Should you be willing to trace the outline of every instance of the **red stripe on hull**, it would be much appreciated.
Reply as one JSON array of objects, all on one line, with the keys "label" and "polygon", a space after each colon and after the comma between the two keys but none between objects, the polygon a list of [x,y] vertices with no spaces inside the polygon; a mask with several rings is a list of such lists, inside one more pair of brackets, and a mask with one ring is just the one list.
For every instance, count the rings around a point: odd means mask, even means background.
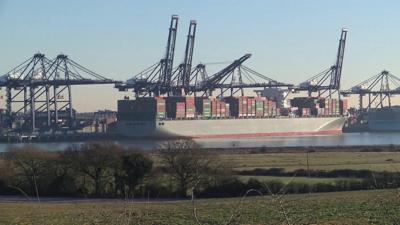
[{"label": "red stripe on hull", "polygon": [[246,138],[267,137],[275,137],[296,136],[305,136],[326,135],[338,135],[342,133],[342,131],[340,130],[323,130],[325,131],[320,131],[300,132],[282,132],[262,133],[252,133],[232,134],[220,134],[206,135],[202,135],[192,136],[192,138],[200,139],[215,138]]}]

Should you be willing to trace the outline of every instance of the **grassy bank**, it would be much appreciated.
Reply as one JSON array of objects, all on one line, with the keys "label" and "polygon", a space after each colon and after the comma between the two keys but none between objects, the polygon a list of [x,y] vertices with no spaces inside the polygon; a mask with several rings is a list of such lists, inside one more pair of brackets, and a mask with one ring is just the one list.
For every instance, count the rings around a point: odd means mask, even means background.
[{"label": "grassy bank", "polygon": [[[355,169],[353,170],[365,169],[373,171],[400,171],[400,152],[355,152],[351,151],[347,152],[343,151],[338,152],[324,151],[319,151],[315,152],[310,152],[308,155],[310,169],[319,170],[348,169]],[[287,153],[283,153],[261,153],[247,154],[235,153],[225,154],[227,153],[218,154],[220,160],[236,170],[245,170],[257,168],[283,168],[287,171],[292,171],[298,169],[307,169],[307,152],[291,152]]]},{"label": "grassy bank", "polygon": [[[397,190],[342,192],[334,193],[291,195],[278,199],[270,196],[262,197],[251,197],[244,199],[239,210],[239,198],[199,200],[195,205],[199,221],[203,224],[226,224],[231,217],[240,224],[280,224],[289,221],[293,224],[394,224],[400,220],[400,204]],[[193,208],[191,202],[143,203],[122,203],[101,202],[94,203],[0,203],[0,224],[57,224],[61,225],[84,224],[179,224],[185,225],[197,224],[193,214]]]}]

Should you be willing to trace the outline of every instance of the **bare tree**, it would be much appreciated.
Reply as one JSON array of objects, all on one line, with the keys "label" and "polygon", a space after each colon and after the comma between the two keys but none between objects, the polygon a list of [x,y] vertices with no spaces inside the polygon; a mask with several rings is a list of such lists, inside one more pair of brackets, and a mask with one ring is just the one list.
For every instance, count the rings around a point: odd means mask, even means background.
[{"label": "bare tree", "polygon": [[69,161],[74,168],[91,179],[94,184],[94,194],[97,196],[101,196],[105,186],[110,183],[114,183],[114,170],[119,168],[120,164],[121,155],[123,154],[123,149],[113,143],[103,142],[101,143],[91,143],[85,144],[81,146],[74,146],[68,149],[63,155],[64,159]]},{"label": "bare tree", "polygon": [[[56,154],[40,149],[35,146],[31,145],[27,145],[20,148],[13,148],[8,150],[5,154],[5,159],[10,169],[14,170],[15,179],[20,179],[24,183],[28,183],[30,189],[26,192],[34,193],[39,201],[39,185],[38,180],[46,177],[49,173],[51,165],[51,161],[55,158]],[[18,181],[14,181],[16,185],[19,186]]]},{"label": "bare tree", "polygon": [[178,192],[182,197],[186,197],[188,189],[192,189],[200,182],[205,179],[212,173],[213,169],[213,158],[204,150],[200,149],[198,145],[194,142],[190,140],[175,140],[164,143],[160,146],[159,153],[162,165],[177,183],[178,187]]}]

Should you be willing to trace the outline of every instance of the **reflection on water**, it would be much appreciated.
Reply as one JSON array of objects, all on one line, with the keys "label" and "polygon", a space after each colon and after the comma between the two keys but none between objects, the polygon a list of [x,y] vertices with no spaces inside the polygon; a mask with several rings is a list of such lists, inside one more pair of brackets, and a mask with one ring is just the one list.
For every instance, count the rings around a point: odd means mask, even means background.
[{"label": "reflection on water", "polygon": [[310,146],[343,146],[366,145],[400,145],[400,133],[348,133],[336,136],[320,136],[298,137],[272,137],[264,138],[230,139],[217,139],[200,141],[203,147],[220,147],[224,148],[235,147],[283,147]]},{"label": "reflection on water", "polygon": [[[321,136],[299,137],[274,137],[231,139],[200,139],[194,140],[204,148],[229,148],[236,147],[234,148],[251,147],[284,147],[307,146],[341,146],[364,145],[400,145],[400,133],[349,133],[336,136]],[[125,147],[137,147],[146,150],[152,150],[165,141],[153,140],[142,140],[140,141],[136,140],[134,141],[118,141],[117,143]],[[52,151],[63,150],[72,144],[70,143],[34,143],[38,147]],[[13,147],[19,147],[25,144],[0,144],[0,152],[4,151],[8,148]],[[78,145],[82,143],[74,143]]]}]

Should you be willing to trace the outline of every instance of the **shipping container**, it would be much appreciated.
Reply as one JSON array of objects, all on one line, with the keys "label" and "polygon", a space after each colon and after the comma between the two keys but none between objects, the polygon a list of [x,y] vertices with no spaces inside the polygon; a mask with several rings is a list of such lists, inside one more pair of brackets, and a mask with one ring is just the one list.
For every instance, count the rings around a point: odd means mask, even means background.
[{"label": "shipping container", "polygon": [[211,101],[211,116],[214,117],[216,116],[217,112],[217,105],[215,101]]},{"label": "shipping container", "polygon": [[197,98],[195,98],[195,105],[196,113],[197,115],[201,115],[204,118],[210,118],[211,116],[211,100],[207,98],[199,97]]},{"label": "shipping container", "polygon": [[291,99],[290,103],[292,107],[307,108],[315,108],[318,103],[319,105],[319,99],[318,99],[314,97],[297,97],[292,99]]},{"label": "shipping container", "polygon": [[239,97],[228,97],[224,98],[224,103],[225,101],[228,105],[229,103],[229,112],[230,116],[235,117],[241,117],[239,118],[245,117],[247,116],[247,112],[248,98],[243,96]]},{"label": "shipping container", "polygon": [[264,117],[269,117],[269,109],[270,107],[268,103],[268,100],[264,100],[263,103],[264,101]]},{"label": "shipping container", "polygon": [[346,99],[341,99],[340,102],[340,114],[343,115],[347,115],[348,113],[348,100]]},{"label": "shipping container", "polygon": [[195,118],[195,98],[191,96],[186,96],[185,99],[185,117],[188,118],[192,119]]},{"label": "shipping container", "polygon": [[313,107],[292,107],[290,110],[286,108],[281,109],[277,107],[277,103],[271,99],[263,97],[228,97],[221,99],[201,97],[202,98],[187,96],[178,96],[176,97],[164,97],[140,98],[133,100],[122,100],[118,101],[118,112],[117,117],[122,119],[141,120],[163,119],[167,118],[188,119],[193,119],[198,117],[203,118],[227,118],[231,117],[246,118],[258,118],[295,115],[302,116],[331,116],[335,115],[346,114],[348,109],[348,101],[345,99],[341,100],[337,99],[309,98],[296,98],[291,102],[298,105],[308,105]]},{"label": "shipping container", "polygon": [[230,104],[229,103],[225,103],[225,117],[229,118],[230,116]]},{"label": "shipping container", "polygon": [[164,98],[160,97],[157,97],[155,98],[156,104],[157,118],[160,119],[165,119],[166,117],[166,102]]},{"label": "shipping container", "polygon": [[264,100],[260,98],[256,98],[255,103],[255,116],[259,118],[264,116]]},{"label": "shipping container", "polygon": [[142,120],[146,121],[149,120],[153,120],[156,118],[163,119],[166,117],[165,112],[165,100],[161,98],[140,98],[132,100],[118,100],[118,109],[117,118],[121,120],[134,120],[138,121]]}]

